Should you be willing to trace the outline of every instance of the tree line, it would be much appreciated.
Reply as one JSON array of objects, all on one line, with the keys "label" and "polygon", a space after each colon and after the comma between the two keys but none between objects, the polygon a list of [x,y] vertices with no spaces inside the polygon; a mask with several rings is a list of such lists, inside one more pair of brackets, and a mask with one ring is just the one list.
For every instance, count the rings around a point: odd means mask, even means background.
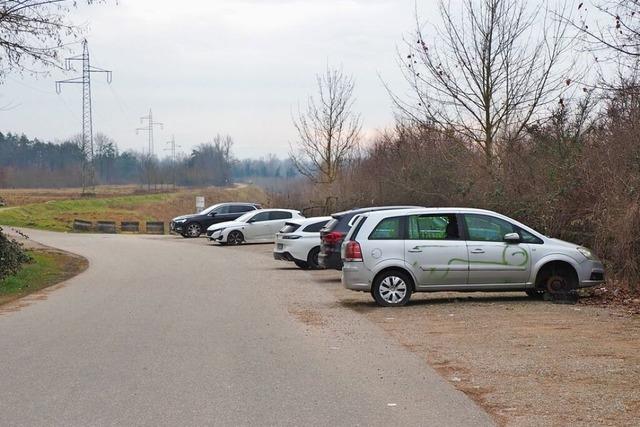
[{"label": "tree line", "polygon": [[[176,159],[152,157],[132,150],[121,151],[115,141],[102,133],[98,133],[95,138],[95,153],[93,162],[97,184],[113,185],[118,184],[137,184],[155,189],[172,185],[186,186],[227,185],[234,180],[250,180],[256,177],[290,178],[298,174],[290,160],[281,160],[274,156],[260,159],[235,159],[232,152],[233,141],[230,136],[217,135],[210,142],[201,144],[192,149],[189,154],[177,156]],[[0,132],[0,188],[67,187],[81,186],[82,152],[80,137],[57,143],[45,142],[22,135]]]}]

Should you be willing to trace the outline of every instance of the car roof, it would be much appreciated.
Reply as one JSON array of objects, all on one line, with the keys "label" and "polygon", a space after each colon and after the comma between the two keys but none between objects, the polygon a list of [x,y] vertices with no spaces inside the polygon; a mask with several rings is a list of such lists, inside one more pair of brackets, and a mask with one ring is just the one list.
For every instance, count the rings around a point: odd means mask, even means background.
[{"label": "car roof", "polygon": [[261,206],[261,204],[260,203],[246,202],[221,202],[214,205],[236,205],[255,206]]},{"label": "car roof", "polygon": [[400,215],[409,214],[423,214],[448,212],[455,213],[468,213],[489,214],[491,215],[504,216],[496,212],[488,210],[475,208],[447,207],[431,207],[429,208],[411,208],[394,210],[393,213],[384,210],[376,211],[364,212],[359,215],[363,216],[367,216],[371,217],[376,216]]},{"label": "car roof", "polygon": [[301,213],[297,210],[288,209],[278,208],[265,208],[263,209],[257,209],[256,211],[262,212],[279,211],[283,211],[300,214]]},{"label": "car roof", "polygon": [[327,221],[327,222],[333,218],[330,216],[323,216],[321,217],[312,217],[303,219],[299,219],[295,220],[297,222],[301,224],[299,225],[304,225],[313,224],[318,222]]},{"label": "car roof", "polygon": [[400,209],[404,210],[411,209],[424,209],[424,207],[414,206],[408,206],[402,205],[400,206],[379,206],[375,207],[355,208],[350,210],[334,213],[331,216],[334,218],[339,218],[346,215],[351,214],[357,214],[376,211],[398,210]]}]

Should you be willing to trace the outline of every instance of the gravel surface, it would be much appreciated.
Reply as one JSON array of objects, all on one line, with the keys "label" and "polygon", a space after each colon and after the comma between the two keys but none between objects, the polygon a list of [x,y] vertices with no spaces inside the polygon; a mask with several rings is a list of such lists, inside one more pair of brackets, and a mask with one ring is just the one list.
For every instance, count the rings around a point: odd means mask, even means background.
[{"label": "gravel surface", "polygon": [[[623,309],[576,305],[561,305],[529,299],[524,293],[452,293],[414,294],[409,305],[399,309],[380,309],[371,302],[371,296],[346,290],[337,285],[332,288],[341,304],[358,312],[379,325],[405,347],[418,354],[454,386],[467,394],[493,415],[496,422],[502,425],[532,426],[549,425],[640,425],[640,317]],[[315,279],[322,287],[324,282],[320,275]]]}]

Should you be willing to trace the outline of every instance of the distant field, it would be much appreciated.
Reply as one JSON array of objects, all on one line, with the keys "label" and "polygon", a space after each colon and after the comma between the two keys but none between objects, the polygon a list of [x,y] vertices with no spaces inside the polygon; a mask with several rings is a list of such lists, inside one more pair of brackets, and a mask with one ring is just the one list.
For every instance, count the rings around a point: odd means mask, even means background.
[{"label": "distant field", "polygon": [[204,196],[208,205],[225,201],[247,201],[267,204],[268,200],[263,190],[253,186],[239,186],[227,188],[212,187],[202,188],[180,188],[175,191],[142,194],[138,186],[105,186],[96,188],[96,198],[80,198],[80,189],[20,189],[0,190],[0,195],[7,203],[8,207],[0,210],[0,225],[27,227],[59,231],[70,231],[73,219],[117,221],[129,220],[136,221],[167,221],[178,215],[193,212],[195,205],[195,196]]}]

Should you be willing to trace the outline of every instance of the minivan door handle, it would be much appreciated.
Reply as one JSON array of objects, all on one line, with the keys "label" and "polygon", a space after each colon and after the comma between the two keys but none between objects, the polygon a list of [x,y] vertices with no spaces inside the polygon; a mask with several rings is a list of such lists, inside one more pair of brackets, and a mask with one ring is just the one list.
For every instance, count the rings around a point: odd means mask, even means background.
[{"label": "minivan door handle", "polygon": [[471,249],[470,253],[475,254],[482,254],[486,252],[482,249],[478,249],[480,248],[472,250]]},{"label": "minivan door handle", "polygon": [[422,249],[419,247],[415,247],[411,249],[408,249],[408,252],[417,253],[422,252]]}]

